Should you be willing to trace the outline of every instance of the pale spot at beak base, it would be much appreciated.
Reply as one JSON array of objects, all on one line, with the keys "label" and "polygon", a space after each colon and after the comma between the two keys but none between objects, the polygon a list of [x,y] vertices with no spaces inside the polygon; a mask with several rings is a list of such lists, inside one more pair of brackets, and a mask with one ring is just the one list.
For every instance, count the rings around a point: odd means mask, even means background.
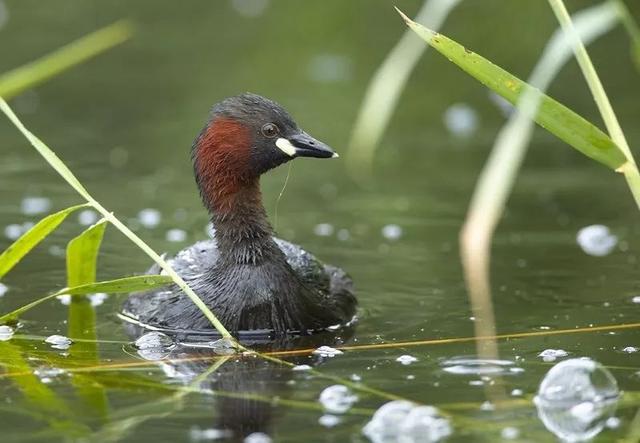
[{"label": "pale spot at beak base", "polygon": [[290,141],[285,138],[278,138],[275,143],[276,146],[282,151],[289,156],[292,157],[294,156],[296,152],[296,148],[292,145]]}]

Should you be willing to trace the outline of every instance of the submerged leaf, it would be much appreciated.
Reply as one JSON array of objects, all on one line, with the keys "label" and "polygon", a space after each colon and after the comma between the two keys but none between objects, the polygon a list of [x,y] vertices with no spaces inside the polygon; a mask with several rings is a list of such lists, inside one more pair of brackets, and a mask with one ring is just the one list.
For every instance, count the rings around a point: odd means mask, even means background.
[{"label": "submerged leaf", "polygon": [[413,21],[398,10],[409,27],[428,44],[483,84],[515,105],[521,95],[529,90],[535,90],[540,96],[540,104],[534,119],[539,125],[587,156],[615,170],[619,168],[627,162],[626,156],[614,142],[605,133],[585,119],[557,101],[542,93],[525,82],[484,58],[443,35],[435,32]]},{"label": "submerged leaf", "polygon": [[13,243],[0,256],[0,279],[8,272],[27,254],[62,223],[68,215],[78,209],[88,206],[84,204],[70,207],[50,215],[41,220]]},{"label": "submerged leaf", "polygon": [[171,277],[162,275],[145,275],[141,276],[126,277],[119,279],[87,284],[69,288],[65,288],[55,293],[46,296],[32,302],[0,317],[0,324],[16,318],[25,312],[44,302],[65,294],[74,296],[79,295],[84,295],[98,292],[111,293],[124,293],[133,292],[161,287],[171,283],[172,281]]}]

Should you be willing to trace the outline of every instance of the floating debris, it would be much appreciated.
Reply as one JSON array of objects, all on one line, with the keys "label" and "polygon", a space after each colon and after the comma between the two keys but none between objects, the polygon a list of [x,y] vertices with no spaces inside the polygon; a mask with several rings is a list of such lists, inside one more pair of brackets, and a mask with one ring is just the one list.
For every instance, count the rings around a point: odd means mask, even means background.
[{"label": "floating debris", "polygon": [[314,234],[318,236],[328,237],[329,236],[333,235],[334,231],[334,226],[328,223],[323,223],[316,225],[314,228]]},{"label": "floating debris", "polygon": [[84,209],[78,213],[78,220],[79,224],[85,226],[89,226],[95,224],[98,220],[98,215],[96,211],[89,209]]},{"label": "floating debris", "polygon": [[557,364],[549,370],[540,384],[537,395],[534,400],[539,416],[546,428],[557,436],[561,441],[574,442],[590,440],[603,430],[608,420],[613,416],[620,393],[615,379],[608,370],[598,363],[588,358],[566,360]]},{"label": "floating debris", "polygon": [[605,256],[611,253],[617,244],[618,240],[617,236],[612,234],[607,226],[597,224],[582,228],[578,233],[576,239],[578,244],[586,254],[593,256]]},{"label": "floating debris", "polygon": [[14,330],[12,327],[5,325],[0,325],[0,341],[6,341],[10,340],[13,336],[14,334]]},{"label": "floating debris", "polygon": [[51,199],[44,197],[25,197],[21,203],[21,210],[22,214],[27,215],[36,215],[45,213],[49,211],[51,207]]},{"label": "floating debris", "polygon": [[7,293],[9,288],[4,284],[0,282],[0,297],[2,297]]},{"label": "floating debris", "polygon": [[325,414],[320,417],[318,421],[319,424],[327,428],[331,428],[337,426],[341,421],[340,417],[330,414]]},{"label": "floating debris", "polygon": [[320,346],[319,348],[315,349],[312,353],[315,355],[319,355],[323,357],[334,357],[337,355],[343,354],[343,351],[327,346]]},{"label": "floating debris", "polygon": [[559,358],[565,357],[569,355],[570,354],[566,351],[561,349],[546,349],[538,354],[539,357],[542,357],[543,361],[548,362],[552,362]]},{"label": "floating debris", "polygon": [[431,406],[417,406],[410,402],[403,400],[396,400],[387,403],[380,407],[374,414],[371,420],[364,426],[362,433],[374,443],[383,443],[399,441],[414,442],[437,442],[452,434],[452,430],[448,420],[440,415],[437,409]]},{"label": "floating debris", "polygon": [[183,242],[187,239],[187,234],[185,230],[175,228],[167,231],[165,237],[167,241],[174,242]]},{"label": "floating debris", "polygon": [[400,357],[396,358],[396,361],[401,363],[403,365],[409,365],[419,360],[415,357],[410,355],[401,355]]},{"label": "floating debris", "polygon": [[44,341],[49,344],[50,344],[52,348],[62,350],[67,350],[74,343],[71,339],[65,336],[61,335],[53,334],[55,335],[48,336]]},{"label": "floating debris", "polygon": [[242,441],[245,443],[271,443],[272,441],[271,437],[268,435],[264,433],[260,432],[254,432],[245,437],[246,438]]},{"label": "floating debris", "polygon": [[343,385],[333,385],[324,389],[319,396],[319,401],[327,412],[334,413],[343,413],[349,410],[354,403],[358,400],[358,397],[347,387]]},{"label": "floating debris", "polygon": [[444,114],[443,119],[445,126],[450,133],[456,137],[465,138],[469,137],[476,132],[478,124],[478,119],[477,112],[472,107],[467,104],[461,103],[457,103],[448,107]]},{"label": "floating debris", "polygon": [[313,368],[309,365],[304,364],[302,365],[297,365],[292,368],[293,371],[307,371],[312,369]]},{"label": "floating debris", "polygon": [[403,229],[399,225],[393,224],[388,224],[383,227],[381,231],[382,236],[386,239],[394,241],[400,239],[403,233]]},{"label": "floating debris", "polygon": [[141,225],[147,228],[153,228],[157,227],[160,223],[161,219],[161,214],[158,210],[150,208],[142,209],[138,214],[137,219]]}]

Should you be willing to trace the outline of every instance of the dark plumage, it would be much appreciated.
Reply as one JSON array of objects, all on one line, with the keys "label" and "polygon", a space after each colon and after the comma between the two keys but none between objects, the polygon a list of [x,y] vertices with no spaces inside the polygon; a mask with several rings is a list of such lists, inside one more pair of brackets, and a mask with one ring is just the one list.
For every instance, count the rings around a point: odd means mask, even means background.
[{"label": "dark plumage", "polygon": [[[213,240],[199,242],[177,254],[170,263],[212,310],[229,331],[276,334],[289,333],[307,333],[350,322],[354,316],[356,304],[351,280],[342,270],[322,263],[300,247],[274,237],[263,206],[259,189],[260,174],[299,156],[326,158],[337,156],[331,149],[302,131],[284,109],[274,102],[254,94],[245,94],[229,98],[214,106],[209,120],[193,144],[192,155],[196,179],[204,204],[210,212],[214,230]],[[151,327],[172,331],[212,331],[211,325],[198,309],[178,288],[172,286],[162,290],[132,294],[123,306],[123,318]],[[152,267],[148,273],[157,273],[159,269]]]}]

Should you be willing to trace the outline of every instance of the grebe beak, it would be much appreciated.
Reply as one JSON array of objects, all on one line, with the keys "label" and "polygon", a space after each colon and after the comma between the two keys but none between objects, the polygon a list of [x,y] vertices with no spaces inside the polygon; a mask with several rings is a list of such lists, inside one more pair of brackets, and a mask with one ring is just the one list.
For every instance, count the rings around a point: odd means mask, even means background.
[{"label": "grebe beak", "polygon": [[300,131],[300,132],[287,138],[278,138],[276,141],[276,146],[288,155],[292,157],[303,157],[326,158],[335,158],[339,157],[337,153],[333,151],[330,147],[323,143],[312,137],[304,131]]}]

